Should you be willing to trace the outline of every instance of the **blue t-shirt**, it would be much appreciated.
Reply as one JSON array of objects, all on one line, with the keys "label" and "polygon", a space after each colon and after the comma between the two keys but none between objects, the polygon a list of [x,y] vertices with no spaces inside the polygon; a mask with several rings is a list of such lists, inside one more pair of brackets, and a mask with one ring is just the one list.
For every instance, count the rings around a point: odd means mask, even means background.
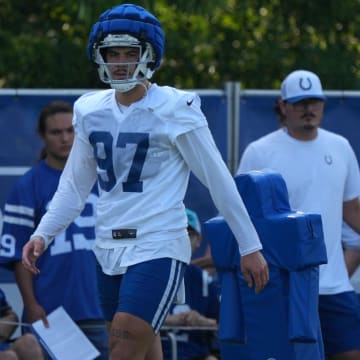
[{"label": "blue t-shirt", "polygon": [[[92,248],[95,238],[95,209],[98,196],[96,187],[94,187],[80,216],[63,232],[56,237],[49,247],[39,259],[37,263],[41,273],[34,277],[34,291],[40,305],[49,313],[58,307],[63,306],[73,320],[99,319],[103,317],[98,298],[96,274],[96,260]],[[44,214],[57,188],[61,172],[48,166],[45,161],[41,161],[23,176],[18,179],[5,205],[4,212],[0,252],[0,264],[11,268],[16,261],[22,261],[22,249]],[[25,313],[22,320],[27,322]]]}]

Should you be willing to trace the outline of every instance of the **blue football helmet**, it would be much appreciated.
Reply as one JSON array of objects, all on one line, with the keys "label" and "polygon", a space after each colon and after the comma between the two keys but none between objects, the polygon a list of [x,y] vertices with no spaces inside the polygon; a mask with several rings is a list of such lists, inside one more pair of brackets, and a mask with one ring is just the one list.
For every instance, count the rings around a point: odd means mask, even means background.
[{"label": "blue football helmet", "polygon": [[[164,51],[165,39],[160,21],[153,15],[141,6],[130,4],[123,4],[106,11],[100,15],[99,20],[93,26],[90,33],[87,53],[90,60],[97,66],[100,79],[118,91],[122,92],[126,92],[130,90],[145,79],[150,79],[154,72],[160,65]],[[104,50],[110,47],[133,47],[139,49],[139,57],[136,63],[117,64],[111,63],[107,63],[104,57]],[[124,79],[118,80],[112,78],[110,67],[115,65],[128,66],[128,76]],[[136,65],[135,71],[130,75],[130,66]]]}]

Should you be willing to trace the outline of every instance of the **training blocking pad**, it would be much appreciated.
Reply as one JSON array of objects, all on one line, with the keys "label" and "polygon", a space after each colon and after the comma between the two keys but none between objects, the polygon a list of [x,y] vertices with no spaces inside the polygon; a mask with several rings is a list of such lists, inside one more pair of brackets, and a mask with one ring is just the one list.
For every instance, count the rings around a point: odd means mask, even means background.
[{"label": "training blocking pad", "polygon": [[280,360],[302,359],[302,356],[311,354],[313,360],[322,359],[322,346],[317,307],[318,303],[318,265],[327,262],[320,215],[296,212],[290,209],[286,185],[281,175],[270,170],[249,172],[235,177],[235,182],[263,245],[263,253],[269,265],[270,273],[270,280],[267,286],[260,294],[256,294],[252,288],[248,288],[240,271],[240,259],[238,245],[228,225],[222,217],[213,218],[205,223],[205,230],[210,243],[213,259],[221,280],[222,284],[219,332],[222,356],[225,359],[241,358],[252,360],[261,360],[273,357]]}]

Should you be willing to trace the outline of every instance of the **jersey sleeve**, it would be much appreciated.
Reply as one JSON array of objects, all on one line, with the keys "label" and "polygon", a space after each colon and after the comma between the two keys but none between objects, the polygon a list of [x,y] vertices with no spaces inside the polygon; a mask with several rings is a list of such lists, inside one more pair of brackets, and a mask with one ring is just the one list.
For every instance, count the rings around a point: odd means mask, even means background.
[{"label": "jersey sleeve", "polygon": [[234,180],[224,162],[216,146],[208,127],[203,127],[179,136],[176,141],[177,147],[191,170],[200,181],[208,188],[215,205],[221,214],[228,223],[238,243],[241,255],[246,255],[254,252],[262,248],[261,242],[248,214],[244,204],[235,184]]},{"label": "jersey sleeve", "polygon": [[172,112],[168,118],[171,118],[171,122],[169,122],[169,128],[170,140],[175,143],[176,138],[182,134],[186,133],[195,129],[207,126],[207,122],[206,118],[201,109],[201,102],[200,98],[196,93],[190,92],[185,92],[180,95],[178,100],[173,107]]},{"label": "jersey sleeve", "polygon": [[44,238],[47,247],[52,239],[69,225],[81,212],[85,204],[87,198],[96,181],[96,165],[91,146],[83,141],[82,139],[76,136],[70,154],[63,172],[60,179],[59,185],[47,212],[43,217],[40,223],[32,236],[40,236]]},{"label": "jersey sleeve", "polygon": [[24,245],[28,240],[36,225],[35,225],[37,214],[36,215],[35,197],[34,193],[31,189],[31,181],[24,181],[24,178],[20,178],[16,183],[9,195],[4,207],[3,227],[1,236],[0,259],[1,264],[9,266],[16,261],[21,261],[22,257],[22,249]]},{"label": "jersey sleeve", "polygon": [[[94,92],[89,92],[84,94],[76,100],[74,104],[73,119],[72,121],[76,135],[78,138],[85,142],[88,142],[88,138],[87,134],[85,130],[85,125],[84,121],[85,117],[89,110],[94,108],[103,98],[102,96],[106,91],[96,91]],[[102,106],[101,102],[98,106]]]}]

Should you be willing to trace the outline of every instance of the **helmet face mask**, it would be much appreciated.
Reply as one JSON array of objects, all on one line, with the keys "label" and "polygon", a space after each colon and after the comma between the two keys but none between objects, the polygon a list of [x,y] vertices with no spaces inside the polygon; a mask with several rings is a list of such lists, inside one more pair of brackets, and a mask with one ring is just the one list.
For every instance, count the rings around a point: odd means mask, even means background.
[{"label": "helmet face mask", "polygon": [[[154,71],[150,69],[151,66],[154,62],[154,53],[152,47],[149,43],[142,43],[134,37],[127,34],[109,34],[99,44],[94,50],[93,57],[94,57],[94,61],[98,66],[99,79],[118,91],[122,92],[126,92],[134,88],[139,83],[146,79],[150,79]],[[130,50],[133,48],[137,54],[137,58],[130,62],[112,62],[108,61],[106,53],[112,48],[121,48]],[[121,78],[119,79],[114,76],[114,72],[118,72],[121,74]]]},{"label": "helmet face mask", "polygon": [[[121,92],[127,92],[146,79],[150,79],[154,72],[160,65],[164,50],[165,40],[161,24],[156,17],[140,6],[131,4],[123,4],[112,8],[100,15],[98,22],[94,24],[91,30],[87,50],[88,57],[95,64],[98,69],[100,80],[108,84],[113,88]],[[118,49],[133,48],[137,49],[139,56],[128,62],[118,62],[116,56],[109,60],[109,48]]]}]

